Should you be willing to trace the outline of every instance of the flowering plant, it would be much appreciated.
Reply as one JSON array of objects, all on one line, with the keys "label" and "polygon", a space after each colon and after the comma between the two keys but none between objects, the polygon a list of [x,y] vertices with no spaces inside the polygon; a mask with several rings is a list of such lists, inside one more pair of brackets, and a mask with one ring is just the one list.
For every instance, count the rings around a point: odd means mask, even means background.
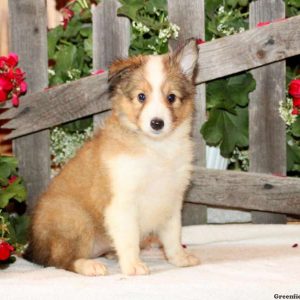
[{"label": "flowering plant", "polygon": [[16,53],[11,53],[7,56],[1,56],[0,59],[0,102],[3,102],[11,98],[13,106],[19,106],[19,96],[25,93],[27,89],[27,85],[25,81],[25,73],[21,69],[17,67],[18,63],[18,57]]},{"label": "flowering plant", "polygon": [[25,200],[27,196],[26,190],[22,180],[17,173],[17,161],[14,157],[4,156],[0,156],[0,265],[6,265],[13,262],[15,259],[11,254],[20,253],[23,251],[26,240],[26,231],[28,224],[28,217],[23,215],[25,208]]},{"label": "flowering plant", "polygon": [[291,81],[289,85],[289,93],[293,98],[293,109],[292,114],[297,115],[299,115],[300,113],[300,79],[295,79]]},{"label": "flowering plant", "polygon": [[279,111],[281,117],[286,125],[287,149],[287,169],[291,175],[295,175],[299,174],[300,170],[300,78],[300,66],[296,66],[296,68],[287,68],[287,76],[288,74],[286,99],[280,102]]},{"label": "flowering plant", "polygon": [[177,38],[179,33],[180,28],[175,24],[171,23],[168,19],[167,14],[167,4],[166,0],[156,0],[152,1],[146,0],[138,0],[134,1],[128,0],[118,0],[122,5],[118,10],[118,14],[128,17],[131,21],[131,44],[129,50],[129,55],[146,54],[162,54],[168,52],[168,40],[171,38]]},{"label": "flowering plant", "polygon": [[[208,120],[202,127],[201,132],[208,145],[220,146],[222,156],[231,158],[231,162],[230,168],[238,168],[247,171],[249,167],[248,149],[249,145],[248,136],[248,95],[255,87],[255,81],[249,73],[230,76],[225,78],[215,80],[207,83],[207,102]],[[300,110],[299,101],[299,87],[297,79],[299,76],[299,57],[287,59],[287,83],[291,83],[288,88],[291,95],[280,103],[280,114],[287,124],[287,169],[290,175],[297,175],[300,170],[300,118],[298,114]],[[248,13],[250,1],[245,0],[232,0],[228,1],[218,0],[206,0],[206,40],[214,39],[243,31],[248,28]],[[299,14],[300,5],[298,0],[294,1],[285,1],[286,7],[286,17],[290,17]],[[257,25],[260,26],[267,25],[272,22],[264,22]],[[291,82],[292,78],[297,80]]]}]

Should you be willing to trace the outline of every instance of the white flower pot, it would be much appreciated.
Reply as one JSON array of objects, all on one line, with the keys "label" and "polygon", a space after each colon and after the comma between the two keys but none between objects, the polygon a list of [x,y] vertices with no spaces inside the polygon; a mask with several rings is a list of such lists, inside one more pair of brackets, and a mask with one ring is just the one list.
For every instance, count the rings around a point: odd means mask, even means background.
[{"label": "white flower pot", "polygon": [[229,159],[223,157],[220,153],[220,149],[221,148],[217,147],[206,146],[206,168],[212,169],[216,169],[225,170],[227,169],[229,163]]}]

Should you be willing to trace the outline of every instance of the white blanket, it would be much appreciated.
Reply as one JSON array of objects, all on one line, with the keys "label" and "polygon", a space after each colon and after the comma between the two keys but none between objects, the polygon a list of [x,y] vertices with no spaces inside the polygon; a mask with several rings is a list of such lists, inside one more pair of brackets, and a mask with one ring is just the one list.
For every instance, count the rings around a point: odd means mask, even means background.
[{"label": "white blanket", "polygon": [[[121,274],[117,262],[99,258],[108,265],[110,275],[103,277],[86,277],[62,270],[41,267],[20,259],[8,268],[0,271],[0,300],[13,300],[78,299],[82,300],[105,299],[139,300],[148,299],[204,299],[216,299],[220,300],[231,299],[252,299],[259,300],[274,299],[275,294],[289,295],[300,294],[300,225],[252,225],[209,225],[184,227],[183,232],[183,243],[202,260],[202,264],[198,266],[189,268],[176,268],[164,261],[160,249],[145,250],[142,254],[144,261],[150,266],[152,274],[148,276],[128,277]],[[297,247],[291,247],[295,244],[299,244]]]}]

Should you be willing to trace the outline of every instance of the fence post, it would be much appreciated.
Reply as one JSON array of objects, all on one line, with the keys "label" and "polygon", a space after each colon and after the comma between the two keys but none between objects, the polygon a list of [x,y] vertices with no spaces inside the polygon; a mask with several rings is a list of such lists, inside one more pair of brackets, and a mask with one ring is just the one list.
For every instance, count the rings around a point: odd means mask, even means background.
[{"label": "fence post", "polygon": [[[286,175],[286,141],[285,124],[281,119],[278,112],[279,102],[285,98],[285,61],[281,61],[258,68],[251,72],[256,81],[256,90],[250,95],[249,112],[249,148],[250,172],[269,173],[274,173],[282,175]],[[250,28],[255,28],[257,23],[269,21],[285,17],[285,3],[281,0],[260,0],[250,3]],[[286,223],[286,216],[280,214],[257,212],[252,212],[252,219],[253,223]],[[272,47],[272,38],[271,36],[269,42]]]},{"label": "fence post", "polygon": [[[105,0],[93,8],[93,69],[95,70],[103,68],[108,68],[111,63],[117,58],[124,58],[128,56],[128,51],[130,44],[130,23],[129,19],[125,17],[117,16],[117,10],[120,4],[117,0]],[[100,126],[108,112],[104,112],[93,116],[94,124],[94,128]]]},{"label": "fence post", "polygon": [[[204,0],[192,0],[188,1],[174,0],[168,0],[168,13],[170,21],[176,24],[180,27],[179,37],[179,41],[171,41],[170,44],[173,49],[179,43],[192,37],[205,40],[205,19]],[[206,146],[204,140],[200,134],[200,129],[202,125],[206,120],[206,93],[205,84],[201,84],[197,86],[196,104],[195,107],[196,108],[193,125],[193,139],[195,143],[195,160],[194,164],[197,166],[206,167],[206,162],[205,152]],[[207,221],[207,206],[185,202],[183,209],[183,224],[186,225],[206,223]]]},{"label": "fence post", "polygon": [[[17,1],[13,0],[9,0],[9,17],[10,39],[10,51],[16,52],[19,56],[20,60],[20,66],[26,73],[26,80],[28,84],[28,93],[30,93],[41,90],[48,86],[48,67],[47,44],[47,24],[46,1],[42,0],[21,0]],[[31,210],[38,196],[48,184],[50,177],[50,147],[49,130],[45,130],[40,132],[15,139],[13,142],[13,150],[19,161],[19,172],[24,179],[28,192],[28,209]]]}]

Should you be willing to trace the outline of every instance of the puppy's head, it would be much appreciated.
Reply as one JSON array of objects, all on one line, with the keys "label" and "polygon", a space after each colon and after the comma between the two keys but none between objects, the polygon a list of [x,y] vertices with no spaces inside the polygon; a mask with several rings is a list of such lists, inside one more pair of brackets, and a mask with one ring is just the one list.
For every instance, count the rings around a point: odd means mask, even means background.
[{"label": "puppy's head", "polygon": [[122,124],[133,130],[140,131],[152,138],[161,138],[168,135],[186,119],[190,119],[193,111],[195,90],[194,83],[194,76],[198,55],[198,50],[195,40],[189,40],[187,43],[172,53],[164,55],[150,56],[138,56],[127,59],[114,62],[110,68],[109,78],[113,102],[113,111],[119,118]]}]

